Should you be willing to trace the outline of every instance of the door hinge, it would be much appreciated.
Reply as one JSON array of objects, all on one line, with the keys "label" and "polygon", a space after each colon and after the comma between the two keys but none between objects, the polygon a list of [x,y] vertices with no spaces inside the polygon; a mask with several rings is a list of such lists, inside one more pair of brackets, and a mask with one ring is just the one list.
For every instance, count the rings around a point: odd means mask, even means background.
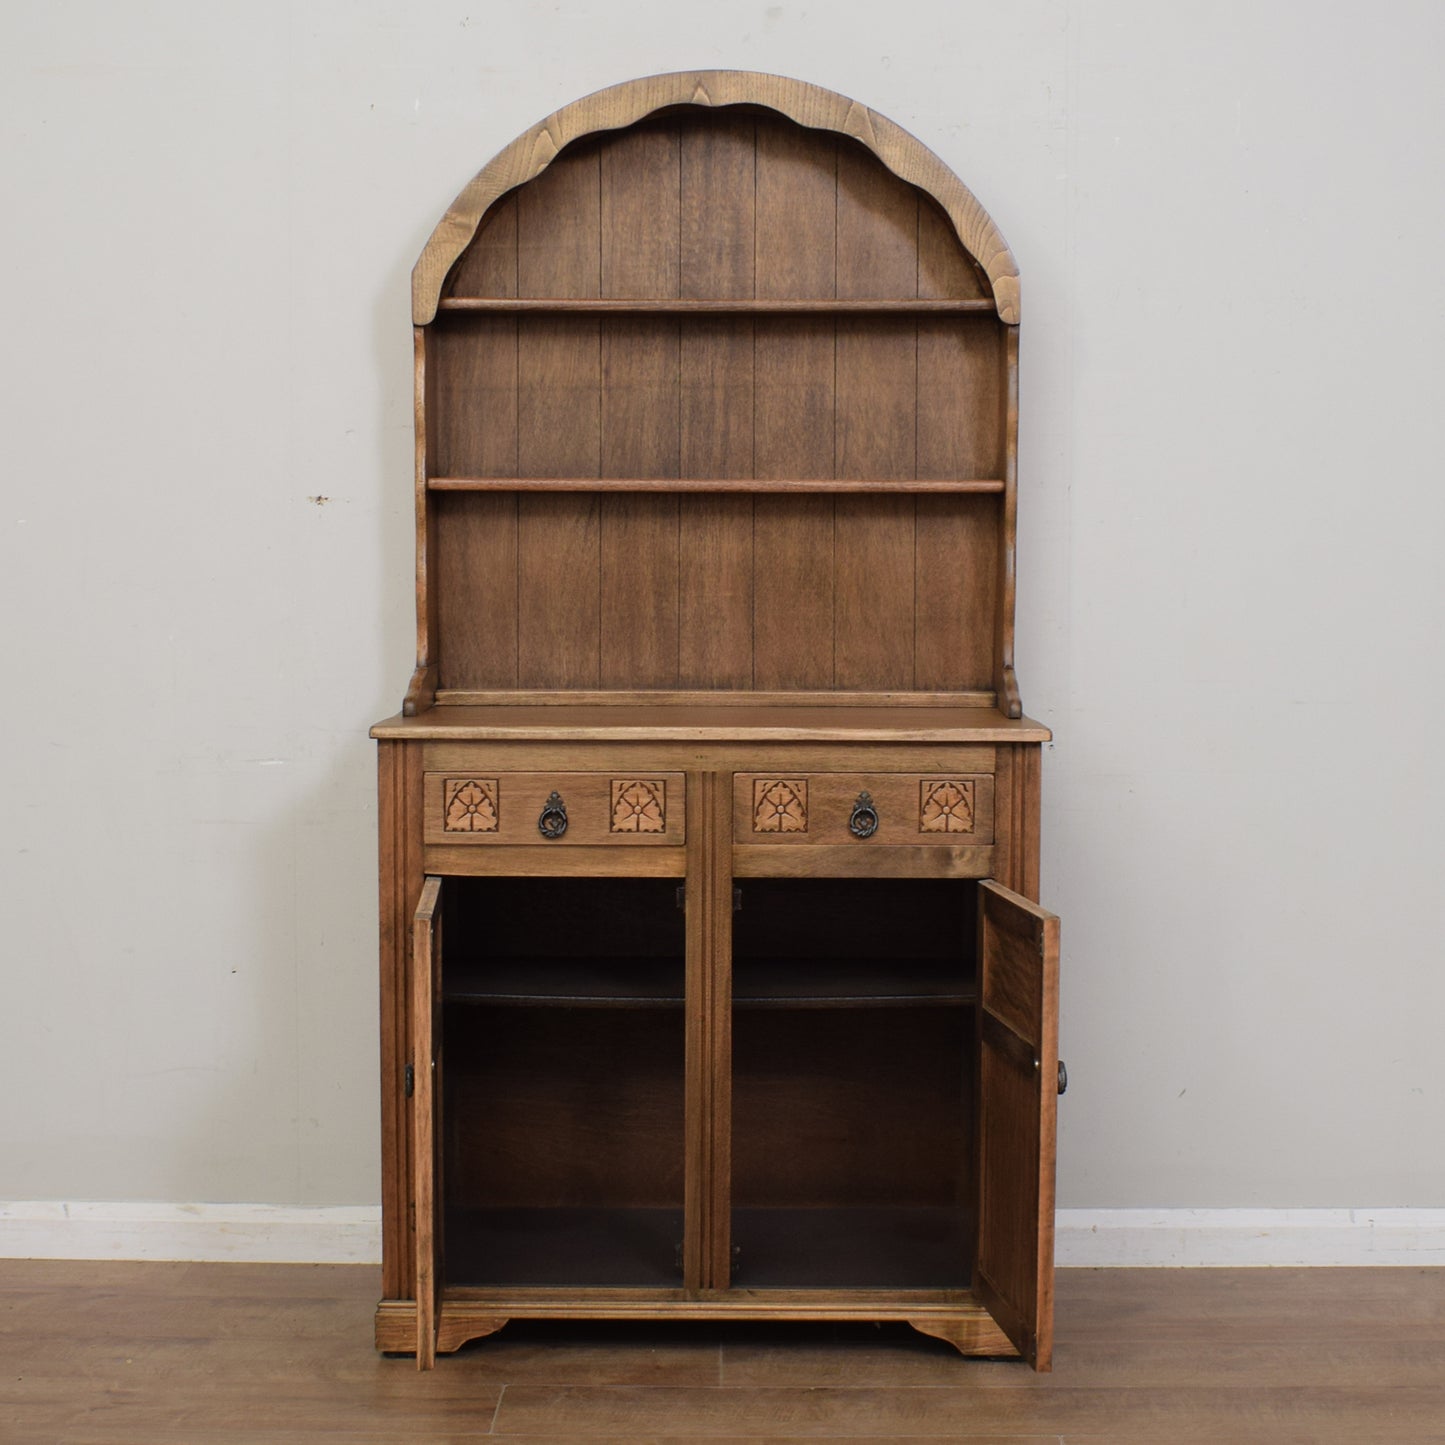
[{"label": "door hinge", "polygon": [[413,1097],[415,1084],[415,1075],[414,1066],[408,1062],[404,1069],[404,1093],[407,1098]]}]

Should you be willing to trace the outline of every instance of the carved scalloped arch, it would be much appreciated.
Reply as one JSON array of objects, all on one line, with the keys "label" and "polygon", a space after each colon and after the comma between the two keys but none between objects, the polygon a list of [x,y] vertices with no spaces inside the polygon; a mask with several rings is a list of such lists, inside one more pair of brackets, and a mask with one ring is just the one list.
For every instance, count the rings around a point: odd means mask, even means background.
[{"label": "carved scalloped arch", "polygon": [[507,146],[467,184],[436,227],[412,272],[414,324],[425,325],[434,319],[447,273],[474,236],[487,209],[504,194],[539,175],[565,146],[591,133],[624,128],[665,107],[681,105],[716,107],[748,103],[769,108],[805,127],[847,134],[863,144],[894,174],[932,196],[948,215],[961,243],[989,277],[999,318],[1010,325],[1019,322],[1019,269],[1001,233],[972,193],[932,151],[895,123],[843,95],[800,81],[761,73],[737,71],[697,71],[652,76],[609,87],[567,105]]}]

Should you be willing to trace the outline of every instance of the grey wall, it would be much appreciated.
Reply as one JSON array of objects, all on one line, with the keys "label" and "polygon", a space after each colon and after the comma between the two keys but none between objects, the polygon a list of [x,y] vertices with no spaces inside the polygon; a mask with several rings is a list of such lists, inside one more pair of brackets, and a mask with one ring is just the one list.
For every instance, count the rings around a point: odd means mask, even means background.
[{"label": "grey wall", "polygon": [[409,268],[436,219],[473,170],[552,108],[606,84],[661,70],[723,66],[787,73],[852,95],[910,128],[957,170],[1008,235],[1025,278],[1019,668],[1027,707],[1058,733],[1046,760],[1045,899],[1065,916],[1064,1047],[1075,1081],[1061,1113],[1061,1205],[1445,1205],[1440,1155],[1442,966],[1441,577],[1445,283],[1442,279],[1445,10],[1431,3],[1162,5],[1145,3],[522,3],[11,3],[0,67],[4,348],[0,348],[4,714],[0,1198],[368,1202],[377,1198],[372,720],[396,709],[411,663]]}]

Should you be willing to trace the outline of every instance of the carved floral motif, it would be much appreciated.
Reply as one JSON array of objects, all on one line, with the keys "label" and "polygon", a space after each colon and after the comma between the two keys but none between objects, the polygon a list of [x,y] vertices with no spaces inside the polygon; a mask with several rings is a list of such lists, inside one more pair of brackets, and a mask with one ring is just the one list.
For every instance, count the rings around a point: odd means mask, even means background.
[{"label": "carved floral motif", "polygon": [[666,831],[665,780],[627,779],[613,779],[611,786],[612,808],[610,830],[614,833],[661,833]]},{"label": "carved floral motif", "polygon": [[975,827],[974,818],[975,784],[967,780],[935,780],[925,779],[921,781],[920,831],[931,833],[972,833]]},{"label": "carved floral motif", "polygon": [[806,832],[808,827],[807,808],[807,779],[755,779],[753,831],[757,833]]},{"label": "carved floral motif", "polygon": [[444,830],[450,832],[496,832],[498,828],[498,779],[446,779],[444,786]]}]

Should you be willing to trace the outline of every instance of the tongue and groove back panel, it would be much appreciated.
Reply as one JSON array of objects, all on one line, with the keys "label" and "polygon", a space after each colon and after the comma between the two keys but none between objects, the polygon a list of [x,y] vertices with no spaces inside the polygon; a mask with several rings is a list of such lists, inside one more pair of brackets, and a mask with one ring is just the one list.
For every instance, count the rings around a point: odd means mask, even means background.
[{"label": "tongue and groove back panel", "polygon": [[[995,312],[611,313],[535,310],[512,315],[444,308],[457,298],[808,302],[989,298],[990,288],[936,204],[847,137],[803,128],[768,111],[681,110],[568,146],[545,171],[495,204],[450,274],[441,311],[425,332],[428,479],[597,479],[595,491],[431,490],[440,687],[446,690],[789,691],[993,693],[997,675],[1009,332]],[[812,491],[728,492],[608,489],[608,479],[811,481]],[[817,491],[820,481],[960,481],[995,482],[996,492]]]}]

